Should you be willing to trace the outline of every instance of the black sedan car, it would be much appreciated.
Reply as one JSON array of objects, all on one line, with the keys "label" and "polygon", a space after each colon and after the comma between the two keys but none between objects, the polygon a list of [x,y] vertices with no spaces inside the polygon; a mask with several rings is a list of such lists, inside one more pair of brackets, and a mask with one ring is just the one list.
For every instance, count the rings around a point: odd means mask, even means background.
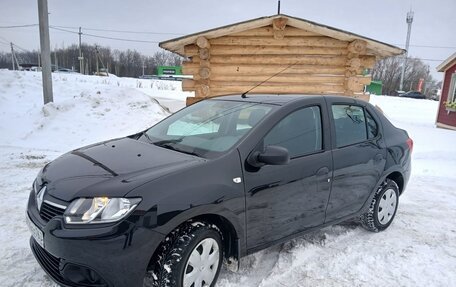
[{"label": "black sedan car", "polygon": [[418,91],[410,91],[400,95],[400,97],[404,97],[418,99],[426,99],[426,96],[420,92]]},{"label": "black sedan car", "polygon": [[223,262],[235,270],[241,257],[322,227],[355,218],[368,230],[376,232],[384,230],[392,223],[398,207],[399,197],[404,191],[410,175],[413,143],[405,131],[394,127],[381,112],[368,103],[347,97],[325,96],[279,96],[251,95],[219,97],[197,103],[174,114],[141,133],[80,148],[63,155],[44,167],[35,180],[28,202],[27,221],[32,234],[30,241],[36,259],[51,278],[63,286],[143,286],[146,273],[148,286],[214,286]]}]

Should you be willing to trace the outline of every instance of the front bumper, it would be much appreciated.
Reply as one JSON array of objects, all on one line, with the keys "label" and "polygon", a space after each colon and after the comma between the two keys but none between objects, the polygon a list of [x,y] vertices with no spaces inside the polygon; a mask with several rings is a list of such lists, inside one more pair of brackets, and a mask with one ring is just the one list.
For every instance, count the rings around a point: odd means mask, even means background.
[{"label": "front bumper", "polygon": [[147,222],[144,218],[148,214],[140,216],[134,213],[125,220],[117,224],[103,227],[70,229],[65,226],[62,216],[56,216],[46,223],[40,216],[36,207],[34,196],[30,196],[27,213],[30,219],[44,234],[44,249],[31,237],[30,241],[31,248],[35,257],[41,266],[52,279],[62,286],[97,286],[122,287],[127,286],[136,287],[143,286],[144,277],[150,260],[159,243],[164,239],[163,235],[144,226],[143,222]]}]

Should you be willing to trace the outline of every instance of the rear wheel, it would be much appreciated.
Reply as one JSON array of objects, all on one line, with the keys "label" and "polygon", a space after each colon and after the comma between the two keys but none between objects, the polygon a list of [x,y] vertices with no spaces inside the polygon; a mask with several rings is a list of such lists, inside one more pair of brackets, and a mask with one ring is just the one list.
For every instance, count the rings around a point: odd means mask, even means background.
[{"label": "rear wheel", "polygon": [[366,229],[370,231],[377,232],[382,231],[389,227],[393,220],[395,216],[397,209],[399,201],[399,189],[397,184],[393,180],[387,179],[377,191],[372,201],[368,211],[361,216],[361,220],[362,224]]},{"label": "rear wheel", "polygon": [[157,264],[154,269],[154,279],[153,286],[162,287],[166,286],[189,287],[195,287],[214,286],[219,274],[223,258],[223,252],[222,237],[220,231],[215,227],[203,222],[195,222],[186,224],[173,234],[170,244],[162,258]]}]

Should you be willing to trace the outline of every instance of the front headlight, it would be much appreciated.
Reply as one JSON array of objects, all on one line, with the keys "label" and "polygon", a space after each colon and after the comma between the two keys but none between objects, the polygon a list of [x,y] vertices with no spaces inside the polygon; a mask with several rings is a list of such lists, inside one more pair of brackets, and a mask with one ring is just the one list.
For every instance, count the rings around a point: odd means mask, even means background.
[{"label": "front headlight", "polygon": [[68,224],[83,224],[106,223],[116,222],[127,216],[138,205],[141,200],[140,198],[118,198],[96,197],[94,198],[80,198],[74,201],[69,205],[64,214],[65,222]]}]

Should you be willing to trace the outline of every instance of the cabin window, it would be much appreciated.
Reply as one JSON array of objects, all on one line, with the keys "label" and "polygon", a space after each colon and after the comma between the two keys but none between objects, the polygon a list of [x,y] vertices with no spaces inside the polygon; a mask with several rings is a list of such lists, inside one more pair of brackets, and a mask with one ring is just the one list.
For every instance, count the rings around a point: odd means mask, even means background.
[{"label": "cabin window", "polygon": [[449,89],[449,93],[447,98],[447,102],[455,102],[456,98],[456,73],[453,73],[451,77],[450,85]]}]

